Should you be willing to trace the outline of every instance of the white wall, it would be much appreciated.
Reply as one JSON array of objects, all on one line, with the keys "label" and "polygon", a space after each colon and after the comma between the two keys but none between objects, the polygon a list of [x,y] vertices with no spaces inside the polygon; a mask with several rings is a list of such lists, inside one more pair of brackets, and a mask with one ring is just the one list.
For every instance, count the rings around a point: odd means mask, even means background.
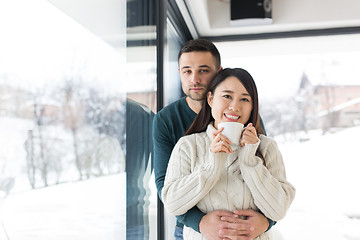
[{"label": "white wall", "polygon": [[328,28],[349,27],[360,26],[360,1],[356,0],[272,0],[272,15],[273,23],[269,25],[237,27],[232,27],[230,23],[230,0],[195,0],[197,1],[184,0],[188,6],[193,19],[199,32],[200,36],[213,36],[230,35],[290,31]]}]

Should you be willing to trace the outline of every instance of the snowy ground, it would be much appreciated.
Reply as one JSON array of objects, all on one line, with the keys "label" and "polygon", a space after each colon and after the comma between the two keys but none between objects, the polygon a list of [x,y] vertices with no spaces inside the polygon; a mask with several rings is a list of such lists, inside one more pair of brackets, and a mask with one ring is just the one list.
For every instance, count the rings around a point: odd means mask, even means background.
[{"label": "snowy ground", "polygon": [[[286,217],[277,223],[273,229],[277,240],[310,240],[314,239],[339,240],[360,240],[360,191],[358,185],[360,181],[360,160],[358,142],[356,137],[360,135],[360,126],[343,130],[333,134],[313,136],[309,141],[302,142],[278,141],[282,152],[287,170],[288,179],[297,189],[296,197]],[[6,232],[0,230],[0,240],[6,239],[6,233],[11,240],[52,239],[56,240],[103,239],[125,239],[125,175],[123,174],[80,182],[60,185],[36,190],[11,194],[5,199],[0,197],[0,219]],[[150,219],[152,239],[156,239],[156,197],[154,184],[151,184],[152,192],[151,196]]]},{"label": "snowy ground", "polygon": [[315,239],[340,240],[360,240],[360,190],[359,186],[360,180],[360,164],[359,145],[360,127],[356,127],[343,130],[336,133],[325,135],[318,135],[305,142],[281,143],[279,146],[283,154],[289,181],[296,187],[297,191],[295,199],[286,217],[275,226],[275,229],[279,231],[284,239],[291,240]]},{"label": "snowy ground", "polygon": [[[102,239],[113,240],[126,239],[126,190],[125,186],[126,178],[125,173],[117,175],[104,177],[78,182],[63,184],[46,188],[12,194],[5,198],[0,198],[0,219],[2,222],[2,227],[0,224],[0,240],[46,240],[50,239],[55,240],[79,240],[83,239],[90,240],[98,240]],[[149,219],[151,239],[156,239],[156,191],[150,193]],[[154,183],[153,177],[150,183]]]},{"label": "snowy ground", "polygon": [[13,194],[9,195],[6,199],[2,199],[1,219],[6,230],[6,233],[11,240],[35,240],[48,239],[61,240],[65,239],[69,240],[90,239],[96,240],[103,239],[125,239],[125,188],[122,187],[125,180],[125,174],[120,175],[104,177],[76,183],[64,184],[46,188]]}]

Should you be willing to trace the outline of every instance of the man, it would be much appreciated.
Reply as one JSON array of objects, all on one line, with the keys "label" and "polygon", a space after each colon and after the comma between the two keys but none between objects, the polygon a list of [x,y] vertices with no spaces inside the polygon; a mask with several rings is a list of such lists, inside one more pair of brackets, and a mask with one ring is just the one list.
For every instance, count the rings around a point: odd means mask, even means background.
[{"label": "man", "polygon": [[[167,167],[171,153],[176,143],[189,127],[200,110],[206,94],[206,90],[208,85],[217,72],[222,69],[220,59],[220,55],[217,49],[213,43],[202,39],[188,41],[183,47],[178,54],[179,72],[183,91],[186,96],[168,106],[157,113],[154,119],[153,125],[154,155],[154,169],[156,186],[160,197],[164,183]],[[182,239],[182,232],[183,224],[199,232],[209,240],[223,238],[227,237],[231,239],[253,239],[271,227],[275,223],[258,212],[251,210],[236,210],[236,215],[231,212],[219,210],[208,213],[202,213],[196,206],[183,215],[177,217],[177,222],[175,232],[175,239]],[[241,220],[238,216],[247,216],[246,220]]]}]

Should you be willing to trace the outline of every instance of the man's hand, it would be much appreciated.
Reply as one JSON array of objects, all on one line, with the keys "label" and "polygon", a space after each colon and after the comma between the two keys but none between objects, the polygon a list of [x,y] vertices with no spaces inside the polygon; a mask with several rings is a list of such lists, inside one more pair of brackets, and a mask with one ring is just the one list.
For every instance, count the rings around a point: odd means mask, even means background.
[{"label": "man's hand", "polygon": [[[233,226],[232,229],[223,229],[224,235],[230,239],[253,239],[263,233],[268,229],[269,225],[269,223],[266,217],[260,213],[256,211],[252,210],[236,210],[235,209],[234,214],[221,217],[221,220],[229,223],[240,222],[247,225],[249,230],[252,230],[245,234],[247,238],[237,238],[236,235],[233,235]],[[245,220],[241,220],[238,216],[246,216]]]},{"label": "man's hand", "polygon": [[[254,228],[250,223],[258,221],[243,220],[233,213],[228,211],[216,210],[205,215],[201,220],[199,224],[199,228],[200,232],[206,239],[211,240],[227,239],[240,240],[248,240],[252,239],[248,236],[253,236]],[[248,213],[246,215],[250,218],[259,219],[252,214]],[[253,211],[251,210],[245,210],[248,211]],[[264,217],[266,221],[268,220]]]}]

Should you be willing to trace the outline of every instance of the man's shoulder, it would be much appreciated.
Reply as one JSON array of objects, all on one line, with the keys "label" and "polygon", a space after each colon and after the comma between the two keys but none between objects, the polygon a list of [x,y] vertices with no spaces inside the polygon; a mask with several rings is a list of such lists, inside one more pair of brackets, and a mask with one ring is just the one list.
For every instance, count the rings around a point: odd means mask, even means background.
[{"label": "man's shoulder", "polygon": [[157,119],[160,119],[159,118],[163,120],[175,118],[180,114],[184,114],[186,111],[186,109],[187,107],[185,98],[182,98],[178,100],[174,102],[173,102],[162,109],[155,115],[156,120]]},{"label": "man's shoulder", "polygon": [[180,137],[182,137],[193,121],[196,117],[196,113],[191,110],[187,103],[185,98],[182,98],[170,104],[156,114],[153,125],[154,132],[162,132],[174,136],[174,145]]},{"label": "man's shoulder", "polygon": [[180,111],[184,110],[184,107],[186,107],[186,102],[185,97],[171,103],[159,111],[160,112],[156,113],[161,115],[169,113],[169,112]]}]

